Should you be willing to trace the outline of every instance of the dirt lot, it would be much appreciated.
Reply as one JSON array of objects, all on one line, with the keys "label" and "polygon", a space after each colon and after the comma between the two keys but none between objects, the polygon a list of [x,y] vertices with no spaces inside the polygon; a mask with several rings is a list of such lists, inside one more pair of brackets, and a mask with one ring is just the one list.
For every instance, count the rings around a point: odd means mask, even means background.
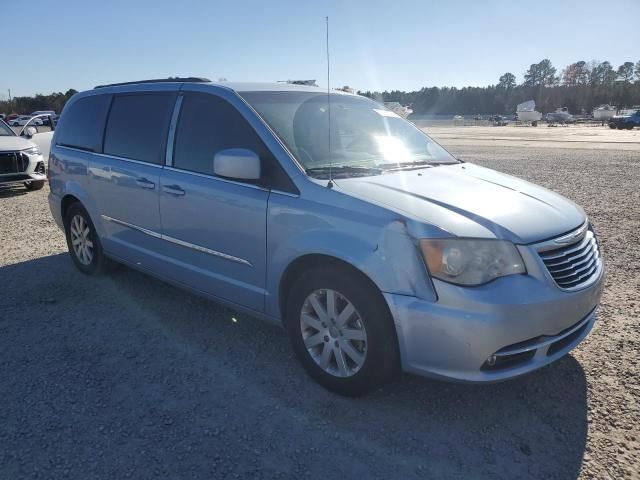
[{"label": "dirt lot", "polygon": [[608,150],[615,150],[640,151],[640,129],[618,131],[598,125],[583,125],[549,126],[543,123],[536,127],[511,125],[502,127],[484,126],[466,126],[462,127],[450,126],[443,122],[438,122],[422,127],[444,144],[450,146],[501,146],[547,148],[578,149],[582,148]]},{"label": "dirt lot", "polygon": [[88,278],[76,271],[68,258],[63,236],[49,216],[45,190],[28,194],[22,189],[0,190],[0,478],[422,478],[616,478],[640,478],[640,299],[640,131],[622,132],[636,148],[623,147],[599,138],[597,142],[535,141],[525,128],[516,129],[526,140],[500,140],[466,128],[459,131],[431,129],[460,158],[519,176],[560,192],[583,206],[596,226],[608,270],[607,284],[598,322],[590,336],[574,352],[547,368],[511,382],[482,386],[453,385],[405,375],[392,384],[362,399],[347,399],[331,395],[308,379],[292,356],[284,332],[122,267],[110,277]]}]

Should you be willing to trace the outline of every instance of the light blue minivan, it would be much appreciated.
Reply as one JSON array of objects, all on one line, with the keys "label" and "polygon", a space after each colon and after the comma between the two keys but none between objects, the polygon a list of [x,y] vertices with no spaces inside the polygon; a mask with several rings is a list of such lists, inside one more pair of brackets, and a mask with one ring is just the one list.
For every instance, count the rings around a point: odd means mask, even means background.
[{"label": "light blue minivan", "polygon": [[372,100],[343,92],[328,92],[308,85],[216,83],[196,78],[177,78],[108,85],[75,95],[65,107],[54,135],[49,159],[50,207],[57,224],[65,231],[72,261],[82,272],[93,275],[104,272],[114,260],[248,313],[285,326],[296,354],[309,374],[326,388],[342,394],[357,396],[383,383],[399,370],[456,381],[481,382],[502,380],[529,372],[564,356],[591,331],[602,292],[604,269],[595,233],[582,209],[560,195],[516,178],[458,160],[413,125]]}]

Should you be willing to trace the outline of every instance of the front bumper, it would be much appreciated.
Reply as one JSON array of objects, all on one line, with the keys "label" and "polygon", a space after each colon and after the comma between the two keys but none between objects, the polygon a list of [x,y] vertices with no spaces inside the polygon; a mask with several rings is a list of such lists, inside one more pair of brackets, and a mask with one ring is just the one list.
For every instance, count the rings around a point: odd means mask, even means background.
[{"label": "front bumper", "polygon": [[[25,155],[27,159],[27,163],[21,168],[17,168],[13,171],[10,171],[6,173],[0,173],[0,186],[8,186],[22,184],[29,181],[42,181],[46,180],[46,175],[45,160],[41,154],[35,155]],[[22,154],[22,152],[17,152],[18,154]],[[10,154],[15,152],[9,152]]]},{"label": "front bumper", "polygon": [[596,308],[601,298],[604,282],[604,267],[602,266],[594,282],[584,289],[572,292],[563,291],[544,275],[530,274],[505,277],[479,287],[467,288],[433,280],[439,300],[431,302],[414,297],[385,293],[385,297],[394,319],[399,343],[403,370],[411,373],[466,382],[487,382],[503,380],[530,372],[562,357],[585,338],[593,326],[596,318]]}]

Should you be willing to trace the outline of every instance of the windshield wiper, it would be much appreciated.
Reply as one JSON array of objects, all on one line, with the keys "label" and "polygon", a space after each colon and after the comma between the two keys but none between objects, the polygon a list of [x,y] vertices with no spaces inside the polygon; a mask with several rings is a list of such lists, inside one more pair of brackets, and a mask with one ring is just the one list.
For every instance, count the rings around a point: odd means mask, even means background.
[{"label": "windshield wiper", "polygon": [[427,167],[434,167],[442,164],[443,163],[423,160],[418,161],[393,163],[378,164],[378,167],[387,171],[402,170],[407,169]]},{"label": "windshield wiper", "polygon": [[308,168],[306,170],[307,174],[312,175],[316,174],[323,175],[335,174],[342,175],[346,174],[363,175],[378,175],[382,173],[382,169],[378,167],[352,166],[348,165],[340,165],[330,166],[326,165],[324,166]]}]

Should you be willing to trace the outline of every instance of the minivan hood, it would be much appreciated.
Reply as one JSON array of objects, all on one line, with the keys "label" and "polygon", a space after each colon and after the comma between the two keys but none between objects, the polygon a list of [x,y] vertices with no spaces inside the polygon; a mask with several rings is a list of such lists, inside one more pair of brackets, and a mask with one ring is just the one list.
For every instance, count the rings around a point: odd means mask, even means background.
[{"label": "minivan hood", "polygon": [[550,238],[578,227],[586,221],[586,215],[581,208],[569,200],[544,188],[514,177],[469,163],[460,163],[429,168],[401,171],[375,176],[339,179],[334,182],[341,191],[355,197],[404,213],[410,217],[435,226],[455,236],[506,239],[522,245]]},{"label": "minivan hood", "polygon": [[23,150],[34,147],[35,145],[34,143],[18,136],[0,136],[0,151],[18,151]]}]

